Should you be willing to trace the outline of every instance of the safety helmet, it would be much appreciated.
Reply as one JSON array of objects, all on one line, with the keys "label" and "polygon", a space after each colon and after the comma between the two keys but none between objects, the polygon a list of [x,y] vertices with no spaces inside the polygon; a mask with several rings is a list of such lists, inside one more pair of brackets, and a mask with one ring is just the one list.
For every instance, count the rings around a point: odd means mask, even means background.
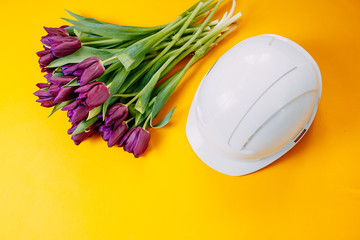
[{"label": "safety helmet", "polygon": [[234,176],[244,175],[261,169],[279,158],[294,146],[304,135],[309,128],[314,118],[320,98],[322,86],[320,71],[314,59],[301,46],[286,38],[276,35],[259,35],[240,42],[223,55],[206,74],[198,88],[192,103],[189,113],[186,128],[186,135],[191,146],[200,159],[212,168],[222,173]]}]

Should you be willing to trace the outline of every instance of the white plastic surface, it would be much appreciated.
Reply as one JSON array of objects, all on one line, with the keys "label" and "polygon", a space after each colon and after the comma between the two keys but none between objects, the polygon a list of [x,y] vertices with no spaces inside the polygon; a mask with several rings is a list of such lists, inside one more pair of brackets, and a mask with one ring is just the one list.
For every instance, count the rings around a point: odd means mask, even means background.
[{"label": "white plastic surface", "polygon": [[236,45],[222,56],[209,71],[202,81],[196,93],[189,113],[186,130],[189,142],[196,154],[208,165],[216,170],[229,175],[237,176],[247,174],[264,167],[279,158],[295,145],[303,135],[299,136],[303,131],[308,129],[315,115],[321,92],[321,76],[318,66],[311,56],[301,47],[291,40],[275,35],[261,35],[244,40]]}]

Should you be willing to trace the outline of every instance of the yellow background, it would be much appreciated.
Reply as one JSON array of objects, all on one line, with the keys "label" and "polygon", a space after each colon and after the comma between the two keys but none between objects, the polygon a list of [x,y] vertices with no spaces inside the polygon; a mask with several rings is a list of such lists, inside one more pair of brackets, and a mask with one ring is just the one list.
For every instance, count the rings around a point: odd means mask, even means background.
[{"label": "yellow background", "polygon": [[[145,155],[138,159],[118,148],[107,148],[106,144],[98,135],[75,147],[66,132],[70,126],[63,111],[47,119],[50,109],[42,108],[35,101],[36,83],[44,80],[39,69],[35,52],[41,49],[40,37],[45,34],[42,26],[56,27],[66,23],[59,18],[67,16],[65,8],[80,14],[119,24],[151,26],[169,22],[196,1],[134,0],[81,1],[77,0],[47,1],[1,0],[1,19],[0,170],[0,240],[137,239],[243,239],[339,239],[360,240],[360,115],[359,110],[360,70],[360,2],[356,0],[310,0],[298,1],[276,0],[239,0],[236,10],[243,13],[238,29],[191,69],[164,110],[168,112],[173,106],[178,105],[170,124],[159,130],[151,130],[151,143]],[[256,173],[241,177],[226,176],[207,167],[193,152],[185,136],[186,119],[193,96],[203,76],[221,55],[242,39],[265,33],[277,34],[290,38],[304,47],[317,61],[323,77],[323,93],[318,112],[312,127],[295,148],[273,164]],[[223,5],[230,8],[230,1]]]}]

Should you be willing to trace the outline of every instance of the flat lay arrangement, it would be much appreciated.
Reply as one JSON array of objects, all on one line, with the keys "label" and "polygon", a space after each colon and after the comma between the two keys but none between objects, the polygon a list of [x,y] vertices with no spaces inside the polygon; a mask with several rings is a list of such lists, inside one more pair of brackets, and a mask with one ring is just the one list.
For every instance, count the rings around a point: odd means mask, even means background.
[{"label": "flat lay arrangement", "polygon": [[1,84],[0,179],[0,240],[99,240],[108,239],[141,240],[260,240],[264,239],[275,240],[360,240],[360,210],[360,154],[358,150],[360,127],[359,75],[360,61],[360,0],[337,1],[315,0],[292,1],[280,0],[229,0],[135,1],[113,0],[11,1],[3,0],[1,6],[2,37]]},{"label": "flat lay arrangement", "polygon": [[[64,19],[74,26],[63,26],[59,28],[45,28],[47,35],[41,38],[44,50],[38,52],[40,68],[45,74],[47,82],[37,84],[38,90],[34,94],[39,97],[37,101],[44,107],[54,107],[51,114],[60,109],[66,111],[72,126],[68,131],[77,146],[95,131],[99,131],[104,140],[108,142],[108,148],[115,145],[123,146],[126,151],[133,153],[136,158],[146,150],[150,137],[147,127],[160,128],[168,123],[175,108],[166,115],[161,122],[155,125],[151,122],[158,114],[190,67],[237,27],[233,25],[242,14],[233,15],[236,2],[234,1],[231,9],[221,19],[211,20],[223,0],[216,1],[210,0],[198,2],[169,24],[155,27],[137,27],[116,25],[85,17],[69,12],[76,20]],[[163,82],[162,79],[172,68],[190,54],[193,55],[184,67]]]}]

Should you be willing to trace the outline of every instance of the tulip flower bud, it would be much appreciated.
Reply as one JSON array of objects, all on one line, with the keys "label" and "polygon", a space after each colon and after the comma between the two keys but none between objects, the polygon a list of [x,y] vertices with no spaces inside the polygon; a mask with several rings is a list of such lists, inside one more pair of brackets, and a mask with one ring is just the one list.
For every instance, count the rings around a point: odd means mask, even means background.
[{"label": "tulip flower bud", "polygon": [[[39,97],[39,99],[35,101],[41,103],[41,106],[46,107],[51,107],[55,105],[54,101],[53,100],[53,96],[49,91],[40,89],[33,94],[38,97]],[[39,85],[38,87],[40,87]]]},{"label": "tulip flower bud", "polygon": [[112,146],[120,144],[119,143],[121,138],[125,135],[129,128],[128,127],[126,123],[122,121],[118,120],[119,121],[115,122],[119,124],[115,124],[114,128],[111,132],[108,141],[108,147],[112,147]]},{"label": "tulip flower bud", "polygon": [[122,122],[127,118],[128,114],[128,110],[126,106],[120,103],[115,103],[114,105],[107,110],[105,118],[105,125],[110,126],[115,124],[115,122],[119,120],[121,122]]},{"label": "tulip flower bud", "polygon": [[79,49],[81,48],[81,41],[75,37],[52,37],[54,38],[49,38],[49,40],[51,43],[51,49],[54,56],[59,58],[64,57],[71,54],[75,52]]},{"label": "tulip flower bud", "polygon": [[77,64],[75,64],[72,66],[67,65],[62,68],[62,71],[64,75],[72,75],[77,77],[78,79],[78,83],[82,86],[95,79],[99,77],[103,74],[105,70],[103,65],[102,64],[100,59],[96,57],[90,57]]},{"label": "tulip flower bud", "polygon": [[75,101],[66,106],[61,109],[64,111],[68,111],[67,116],[69,117],[69,121],[73,123],[74,124],[78,123],[86,118],[87,118],[88,114],[89,111],[85,109],[87,108],[82,104],[80,100],[75,100]]},{"label": "tulip flower bud", "polygon": [[99,130],[100,134],[102,137],[104,141],[108,141],[110,137],[112,131],[112,127],[110,126],[101,125],[98,130]]},{"label": "tulip flower bud", "polygon": [[102,82],[91,82],[75,90],[76,93],[79,93],[78,99],[82,101],[88,111],[89,111],[98,106],[102,104],[107,100],[110,95],[109,91],[105,84]]},{"label": "tulip flower bud", "polygon": [[49,34],[41,38],[41,42],[45,45],[49,46],[51,45],[51,41],[49,41],[50,38],[55,37],[68,37],[69,35],[67,31],[65,29],[66,26],[63,26],[59,28],[50,28],[44,27],[45,31]]},{"label": "tulip flower bud", "polygon": [[119,146],[123,146],[125,151],[132,153],[133,153],[136,158],[143,153],[147,149],[150,138],[150,133],[146,130],[140,127],[136,127],[134,128],[133,128],[129,131],[126,134],[121,140]]},{"label": "tulip flower bud", "polygon": [[[93,124],[84,131],[78,134],[70,136],[72,137],[70,138],[74,141],[75,145],[78,145],[87,138],[94,132],[95,128],[95,124]],[[73,133],[77,127],[78,125],[79,124],[74,124],[68,131],[68,133],[69,135]]]},{"label": "tulip flower bud", "polygon": [[42,72],[45,72],[46,70],[46,66],[48,66],[52,61],[56,59],[56,58],[52,53],[50,49],[46,49],[42,51],[40,51],[36,53],[39,58],[39,64]]},{"label": "tulip flower bud", "polygon": [[63,26],[59,28],[48,28],[44,27],[44,28],[48,34],[48,35],[44,36],[41,38],[41,42],[47,47],[45,48],[50,48],[53,56],[59,58],[69,55],[75,52],[79,49],[81,48],[81,41],[75,37],[71,37],[65,29],[68,26]]}]

